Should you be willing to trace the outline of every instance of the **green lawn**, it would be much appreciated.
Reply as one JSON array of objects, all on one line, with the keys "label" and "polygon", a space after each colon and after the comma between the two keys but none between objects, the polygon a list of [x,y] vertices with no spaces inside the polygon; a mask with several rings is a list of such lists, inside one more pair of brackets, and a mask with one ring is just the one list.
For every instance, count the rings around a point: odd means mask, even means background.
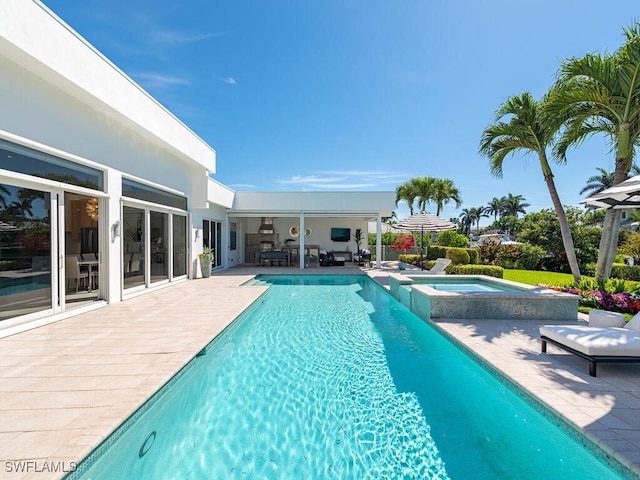
[{"label": "green lawn", "polygon": [[522,270],[505,269],[503,275],[503,279],[531,285],[543,284],[550,285],[565,286],[573,283],[573,275],[566,273],[560,273],[544,271]]}]

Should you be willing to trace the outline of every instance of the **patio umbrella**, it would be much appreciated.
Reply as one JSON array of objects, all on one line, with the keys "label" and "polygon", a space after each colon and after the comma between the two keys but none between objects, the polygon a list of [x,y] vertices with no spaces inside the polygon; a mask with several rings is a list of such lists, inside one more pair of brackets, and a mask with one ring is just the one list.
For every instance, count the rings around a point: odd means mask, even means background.
[{"label": "patio umbrella", "polygon": [[459,227],[456,224],[425,211],[421,211],[395,224],[394,227],[413,232],[437,232],[456,229]]},{"label": "patio umbrella", "polygon": [[420,232],[421,234],[420,256],[421,260],[421,269],[424,269],[422,260],[423,248],[423,236],[424,232],[437,232],[456,229],[459,227],[456,224],[425,211],[421,211],[393,225],[397,228],[412,232]]},{"label": "patio umbrella", "polygon": [[640,206],[640,175],[628,179],[616,185],[591,196],[580,202],[584,204],[606,209],[613,208],[619,209],[636,207]]}]

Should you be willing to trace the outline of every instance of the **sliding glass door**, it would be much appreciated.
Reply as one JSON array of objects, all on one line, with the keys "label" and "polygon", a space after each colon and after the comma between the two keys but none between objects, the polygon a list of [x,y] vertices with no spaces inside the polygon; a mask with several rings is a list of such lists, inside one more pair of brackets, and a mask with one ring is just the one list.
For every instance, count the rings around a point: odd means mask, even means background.
[{"label": "sliding glass door", "polygon": [[218,267],[222,265],[222,224],[223,223],[211,220],[203,220],[203,248],[210,248],[213,254],[212,264],[212,268]]},{"label": "sliding glass door", "polygon": [[160,211],[155,208],[124,205],[123,210],[122,238],[123,266],[123,289],[145,288],[158,283],[165,282],[187,275],[187,214]]},{"label": "sliding glass door", "polygon": [[145,255],[145,251],[144,242],[146,234],[145,210],[139,208],[124,206],[122,218],[123,264],[123,281],[125,289],[142,286],[146,286]]},{"label": "sliding glass door", "polygon": [[12,184],[0,184],[0,320],[16,317],[42,311],[54,310],[53,282],[58,278],[52,278],[52,238],[51,193],[45,191],[19,187]]}]

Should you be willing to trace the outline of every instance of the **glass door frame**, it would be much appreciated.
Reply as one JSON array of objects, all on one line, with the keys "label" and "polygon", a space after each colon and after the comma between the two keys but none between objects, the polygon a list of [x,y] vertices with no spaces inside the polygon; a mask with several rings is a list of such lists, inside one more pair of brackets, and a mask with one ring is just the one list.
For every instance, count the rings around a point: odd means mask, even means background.
[{"label": "glass door frame", "polygon": [[[51,285],[51,307],[45,309],[2,321],[0,328],[8,327],[25,323],[37,319],[61,313],[67,310],[65,299],[66,275],[64,262],[65,248],[65,199],[65,193],[73,193],[98,198],[99,209],[106,210],[108,195],[103,192],[67,184],[61,187],[61,183],[45,179],[36,179],[32,176],[6,170],[0,168],[0,183],[5,183],[12,186],[41,191],[49,194],[50,227]],[[98,240],[99,250],[103,251],[106,242],[104,235],[106,220],[106,215],[100,215]],[[98,299],[102,299],[102,291],[99,286]],[[104,269],[100,269],[101,279],[105,274]],[[98,285],[103,285],[104,281],[99,281]],[[101,264],[107,263],[101,259]]]},{"label": "glass door frame", "polygon": [[[122,197],[120,204],[120,218],[123,219],[123,208],[128,207],[138,209],[144,211],[144,237],[142,240],[144,247],[144,265],[145,279],[143,285],[137,285],[129,288],[125,288],[124,281],[124,258],[125,254],[124,241],[124,235],[120,234],[120,242],[121,252],[120,256],[121,270],[120,281],[122,294],[123,298],[145,291],[150,288],[156,287],[162,285],[187,277],[189,273],[189,268],[184,275],[174,276],[173,267],[173,246],[174,242],[173,235],[173,215],[185,216],[187,220],[187,229],[185,243],[189,246],[188,229],[190,216],[187,211],[154,203],[145,202],[127,197]],[[151,212],[164,214],[167,215],[167,250],[165,258],[167,265],[168,278],[157,281],[152,281],[151,268]],[[189,258],[189,252],[186,252],[186,258]]]},{"label": "glass door frame", "polygon": [[[223,233],[224,227],[224,222],[222,221],[210,218],[203,218],[202,222],[203,234],[202,243],[204,248],[209,247],[214,255],[212,265],[212,269],[214,269],[222,266],[222,257],[221,253],[223,250],[224,237]],[[209,228],[205,229],[205,222],[209,222]]]}]

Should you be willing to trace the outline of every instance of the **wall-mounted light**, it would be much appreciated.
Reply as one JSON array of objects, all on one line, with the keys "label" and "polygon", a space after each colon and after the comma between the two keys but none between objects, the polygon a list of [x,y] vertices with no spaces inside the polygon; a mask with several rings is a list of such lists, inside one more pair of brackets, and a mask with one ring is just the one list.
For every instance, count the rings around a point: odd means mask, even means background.
[{"label": "wall-mounted light", "polygon": [[198,228],[195,232],[195,240],[198,241],[200,236],[200,231]]},{"label": "wall-mounted light", "polygon": [[120,221],[116,221],[112,226],[112,235],[114,239],[120,236]]}]

